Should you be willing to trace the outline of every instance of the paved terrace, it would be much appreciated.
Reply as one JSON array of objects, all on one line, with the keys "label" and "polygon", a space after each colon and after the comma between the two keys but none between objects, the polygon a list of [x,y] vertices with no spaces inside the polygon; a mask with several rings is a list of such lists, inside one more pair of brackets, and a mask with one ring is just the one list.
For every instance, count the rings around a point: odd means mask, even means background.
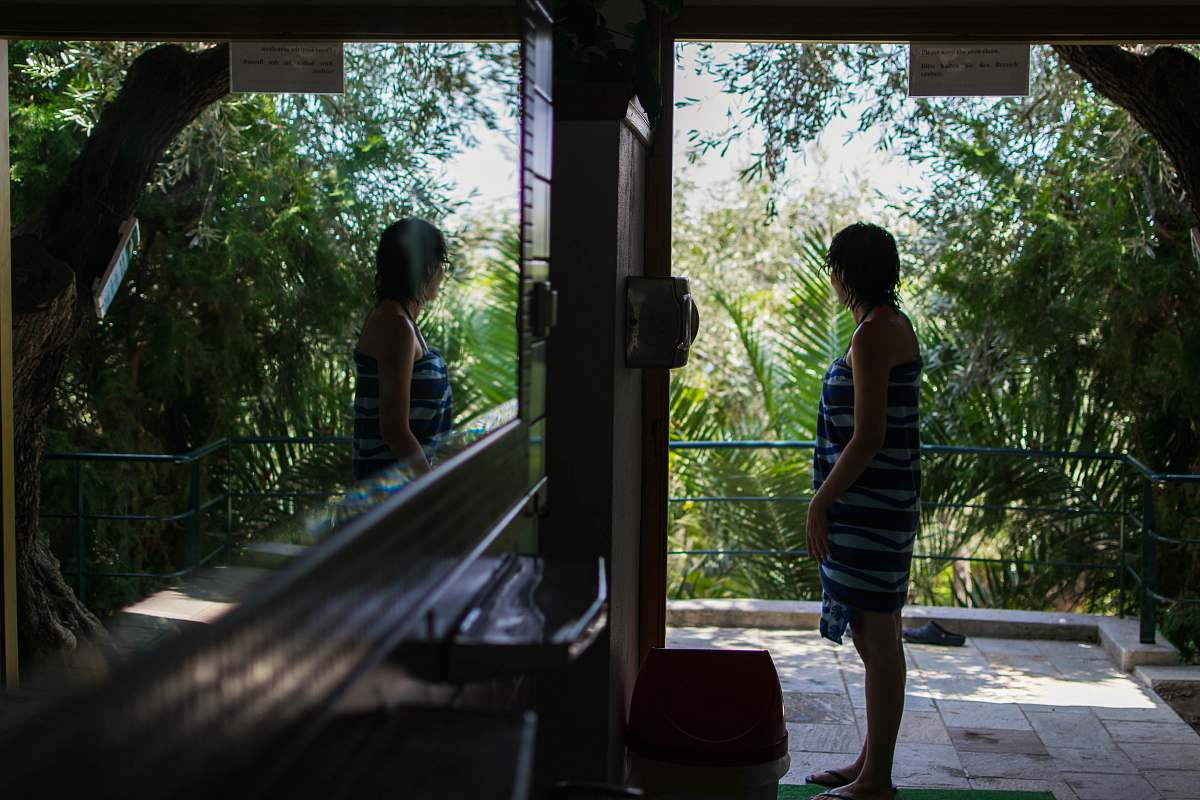
[{"label": "paved terrace", "polygon": [[[1152,691],[1132,675],[1118,668],[1101,644],[1078,641],[990,638],[971,638],[961,649],[907,644],[908,680],[905,711],[897,750],[894,778],[899,786],[1051,791],[1058,800],[1200,799],[1200,736]],[[802,783],[809,772],[850,763],[860,747],[865,727],[863,671],[851,642],[841,647],[820,638],[814,629],[796,630],[708,627],[670,627],[668,647],[765,648],[771,652],[783,687],[792,761],[785,783]]]},{"label": "paved terrace", "polygon": [[[899,786],[1050,791],[1060,800],[1200,800],[1200,736],[1146,684],[1179,692],[1190,715],[1200,711],[1200,667],[1178,667],[1174,647],[1138,643],[1136,620],[1066,614],[909,606],[904,613],[910,625],[932,618],[970,636],[962,649],[907,644],[908,688],[894,776]],[[865,727],[863,671],[852,644],[837,646],[816,634],[818,603],[742,600],[669,602],[669,647],[765,648],[772,653],[784,693],[792,761],[786,783],[801,783],[809,772],[848,764],[860,748]],[[243,565],[210,567],[120,613],[109,623],[115,638],[132,652],[152,647],[189,626],[206,623],[232,608],[251,586],[297,552],[287,546],[263,545]]]}]

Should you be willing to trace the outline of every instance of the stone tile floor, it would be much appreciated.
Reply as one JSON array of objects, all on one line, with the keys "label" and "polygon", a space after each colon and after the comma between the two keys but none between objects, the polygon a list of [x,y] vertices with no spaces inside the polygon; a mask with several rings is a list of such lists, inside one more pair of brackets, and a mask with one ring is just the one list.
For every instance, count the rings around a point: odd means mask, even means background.
[{"label": "stone tile floor", "polygon": [[[908,685],[893,778],[899,786],[1051,791],[1058,800],[1200,800],[1200,736],[1153,693],[1130,675],[1119,671],[1099,645],[1082,642],[989,639],[976,638],[960,649],[907,644]],[[809,772],[852,762],[865,732],[863,669],[851,643],[839,647],[810,631],[709,628],[670,628],[666,639],[671,647],[765,648],[771,652],[783,687],[792,763],[784,783],[802,783]]]},{"label": "stone tile floor", "polygon": [[258,582],[271,573],[268,569],[233,565],[217,565],[207,567],[183,578],[175,588],[161,590],[125,608],[111,617],[105,624],[118,648],[132,654],[154,648],[191,626],[209,623],[234,608],[237,602]]}]

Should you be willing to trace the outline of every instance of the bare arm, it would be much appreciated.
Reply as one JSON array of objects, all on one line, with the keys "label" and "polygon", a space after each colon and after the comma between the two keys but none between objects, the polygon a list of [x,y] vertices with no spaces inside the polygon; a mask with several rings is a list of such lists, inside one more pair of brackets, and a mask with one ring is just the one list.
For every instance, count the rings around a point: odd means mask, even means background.
[{"label": "bare arm", "polygon": [[862,474],[884,444],[887,426],[887,393],[890,368],[894,360],[895,340],[882,325],[868,321],[859,328],[852,341],[854,398],[854,433],[827,478],[811,501],[807,523],[808,552],[823,562],[830,552],[827,511]]},{"label": "bare arm", "polygon": [[413,327],[406,321],[395,316],[382,321],[387,326],[379,340],[377,360],[379,364],[379,414],[381,435],[397,459],[420,473],[430,471],[430,465],[419,442],[409,427],[410,402],[413,367],[419,345]]}]

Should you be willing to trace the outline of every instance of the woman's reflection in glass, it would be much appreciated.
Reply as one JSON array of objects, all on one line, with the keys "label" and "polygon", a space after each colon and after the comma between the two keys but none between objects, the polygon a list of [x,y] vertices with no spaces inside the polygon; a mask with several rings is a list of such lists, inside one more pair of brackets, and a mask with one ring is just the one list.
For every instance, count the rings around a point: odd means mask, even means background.
[{"label": "woman's reflection in glass", "polygon": [[376,256],[375,305],[367,317],[354,351],[356,382],[353,445],[354,480],[362,480],[400,463],[418,474],[429,471],[439,442],[452,428],[452,394],[444,358],[428,346],[416,321],[435,298],[446,274],[447,248],[444,236],[435,226],[421,219],[405,218],[389,226],[382,234]]}]

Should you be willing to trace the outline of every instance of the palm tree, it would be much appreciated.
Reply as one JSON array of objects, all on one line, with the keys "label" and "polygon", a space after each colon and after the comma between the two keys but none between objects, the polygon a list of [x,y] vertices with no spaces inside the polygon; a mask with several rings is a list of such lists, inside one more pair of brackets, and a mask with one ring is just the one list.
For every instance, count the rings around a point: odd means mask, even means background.
[{"label": "palm tree", "polygon": [[[727,384],[704,389],[686,385],[687,372],[676,378],[672,409],[672,435],[676,440],[729,439],[812,440],[822,375],[832,360],[841,354],[852,330],[852,318],[840,311],[831,287],[822,271],[825,235],[813,229],[804,235],[779,284],[786,292],[764,305],[751,297],[730,295],[728,287],[714,295],[739,351],[721,355],[742,366]],[[756,597],[814,597],[820,584],[811,561],[803,557],[805,516],[812,483],[811,457],[807,449],[748,449],[674,450],[671,460],[672,490],[676,497],[739,497],[739,502],[698,501],[673,503],[673,549],[783,551],[788,556],[706,557],[702,564],[681,566],[675,577],[677,595],[688,595],[709,584],[723,594],[748,593]],[[702,346],[696,358],[703,361],[717,356]],[[772,503],[760,498],[780,498]]]},{"label": "palm tree", "polygon": [[[1129,476],[1120,463],[1101,459],[1053,459],[927,451],[924,456],[923,525],[913,572],[913,598],[919,602],[997,607],[1112,609],[1118,576],[1115,571],[1082,571],[1073,564],[1119,563],[1119,512],[1129,490]],[[812,229],[802,237],[778,284],[782,289],[764,301],[761,290],[736,291],[727,284],[714,293],[719,311],[715,346],[697,348],[697,368],[675,375],[672,402],[672,435],[675,440],[754,439],[811,440],[823,371],[847,347],[853,324],[850,315],[839,309],[823,269],[825,234]],[[675,449],[672,454],[672,550],[739,551],[739,556],[708,555],[676,558],[671,587],[674,596],[746,596],[795,599],[819,597],[819,584],[812,562],[803,557],[805,516],[812,478],[810,453],[804,448],[746,449]],[[964,349],[918,303],[912,314],[927,362],[922,399],[924,440],[1026,450],[1041,446],[1095,451],[1119,449],[1122,443],[1112,416],[1089,406],[1086,375],[1048,392],[1022,364],[1006,361],[1003,353]],[[1067,561],[1060,568],[1038,567],[1010,561]],[[953,556],[985,560],[951,567]]]}]

